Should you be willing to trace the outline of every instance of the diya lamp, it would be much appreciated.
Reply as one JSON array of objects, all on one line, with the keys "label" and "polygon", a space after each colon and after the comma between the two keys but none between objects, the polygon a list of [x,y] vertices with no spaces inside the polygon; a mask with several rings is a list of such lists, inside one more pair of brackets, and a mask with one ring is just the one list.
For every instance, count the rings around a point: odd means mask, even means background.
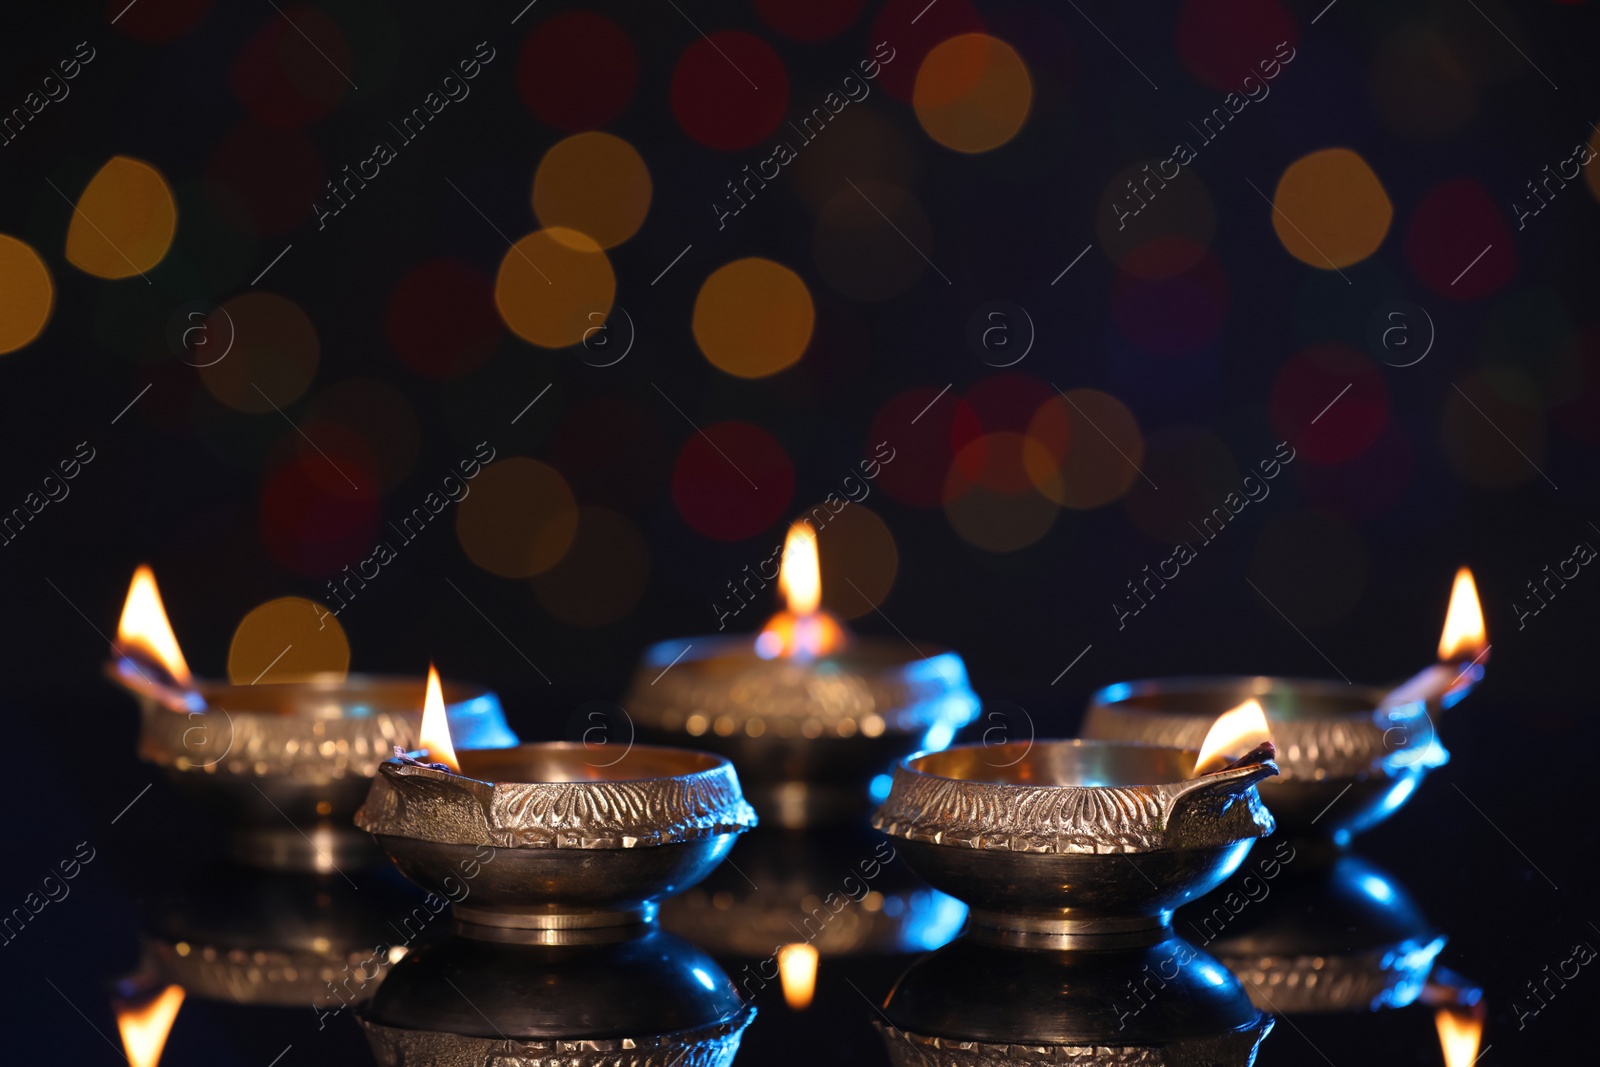
[{"label": "diya lamp", "polygon": [[469,938],[528,944],[565,944],[589,931],[652,925],[660,900],[700,882],[728,854],[736,837],[757,823],[730,762],[712,753],[634,744],[621,757],[597,766],[583,743],[536,743],[498,749],[455,750],[441,700],[432,696],[424,716],[420,750],[383,761],[355,818],[411,881],[452,901],[457,932]]},{"label": "diya lamp", "polygon": [[1434,729],[1440,713],[1458,703],[1482,678],[1489,649],[1480,605],[1470,571],[1463,567],[1456,575],[1436,662],[1392,689],[1326,680],[1249,676],[1187,677],[1112,684],[1092,697],[1082,733],[1089,738],[1183,746],[1197,744],[1218,711],[1252,699],[1264,706],[1278,748],[1281,777],[1262,786],[1266,801],[1284,828],[1294,834],[1325,837],[1340,845],[1387,818],[1411,796],[1429,770],[1447,763],[1449,756]]},{"label": "diya lamp", "polygon": [[625,703],[645,737],[717,751],[738,766],[753,803],[770,824],[794,828],[859,817],[869,809],[872,785],[891,761],[914,751],[943,749],[978,713],[980,703],[970,687],[961,657],[952,651],[854,635],[821,607],[821,579],[814,532],[801,521],[788,532],[778,582],[788,604],[756,635],[705,636],[659,643],[646,650]]},{"label": "diya lamp", "polygon": [[[315,675],[295,681],[243,685],[193,678],[171,627],[151,570],[143,565],[135,573],[118,627],[107,675],[134,694],[141,707],[140,757],[158,766],[200,805],[219,811],[233,824],[233,850],[237,860],[258,867],[334,871],[377,858],[368,837],[351,829],[351,819],[379,765],[398,746],[414,748],[420,732],[425,686],[422,678],[337,674]],[[480,687],[454,683],[444,690],[447,713],[462,743],[479,749],[516,745],[496,695]]]},{"label": "diya lamp", "polygon": [[[1217,886],[1240,866],[1256,839],[1274,831],[1274,821],[1259,797],[1256,784],[1278,772],[1261,709],[1247,705],[1217,719],[1201,751],[1124,742],[1063,740],[993,746],[965,745],[903,759],[895,767],[888,797],[872,818],[872,825],[890,836],[897,850],[930,884],[969,904],[968,936],[1005,945],[1062,949],[1108,946],[1107,937],[1144,945],[1168,937],[1173,910]],[[1225,753],[1247,751],[1231,763]]]}]

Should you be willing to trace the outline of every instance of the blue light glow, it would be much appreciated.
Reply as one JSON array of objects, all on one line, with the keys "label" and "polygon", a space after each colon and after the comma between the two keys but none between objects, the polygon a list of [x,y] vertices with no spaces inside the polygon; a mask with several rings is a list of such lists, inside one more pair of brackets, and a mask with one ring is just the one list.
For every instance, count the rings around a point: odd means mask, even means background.
[{"label": "blue light glow", "polygon": [[715,983],[711,976],[703,969],[697,967],[690,970],[694,977],[709,991],[715,991]]}]

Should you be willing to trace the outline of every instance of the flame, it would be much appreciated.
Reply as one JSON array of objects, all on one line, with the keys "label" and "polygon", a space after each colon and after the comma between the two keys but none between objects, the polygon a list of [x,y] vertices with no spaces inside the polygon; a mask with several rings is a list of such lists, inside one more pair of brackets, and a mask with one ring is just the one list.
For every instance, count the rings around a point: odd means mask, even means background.
[{"label": "flame", "polygon": [[434,666],[430,664],[425,697],[419,745],[427,750],[429,761],[445,764],[459,774],[460,766],[451,739],[439,674]]},{"label": "flame", "polygon": [[1231,759],[1243,755],[1262,742],[1271,740],[1269,725],[1265,713],[1257,700],[1251,699],[1218,717],[1205,737],[1195,769],[1195,776],[1221,768]]},{"label": "flame", "polygon": [[186,993],[180,985],[170,985],[152,999],[136,1007],[117,1006],[115,1014],[122,1041],[130,1067],[156,1067]]},{"label": "flame", "polygon": [[792,524],[787,535],[777,584],[785,596],[787,607],[772,618],[757,638],[755,651],[764,658],[771,659],[780,656],[808,657],[825,655],[839,648],[845,641],[844,628],[829,614],[820,610],[821,594],[820,566],[814,533],[805,521]]},{"label": "flame", "polygon": [[133,576],[117,629],[117,641],[122,646],[145,653],[161,664],[178,683],[188,687],[192,678],[166,614],[153,572],[148,565],[140,565]]},{"label": "flame", "polygon": [[1478,594],[1469,568],[1461,567],[1456,574],[1438,651],[1439,659],[1445,662],[1474,658],[1485,649],[1486,630]]},{"label": "flame", "polygon": [[1476,1013],[1469,1010],[1445,1008],[1436,1012],[1436,1024],[1444,1056],[1446,1067],[1470,1067],[1478,1058],[1484,1020]]},{"label": "flame", "polygon": [[779,587],[785,594],[788,611],[796,615],[809,615],[815,613],[820,605],[821,595],[820,563],[814,534],[808,524],[802,521],[792,524],[787,534],[778,581]]},{"label": "flame", "polygon": [[813,1000],[818,962],[818,951],[814,946],[804,943],[791,943],[779,948],[777,958],[784,997],[790,1008],[797,1011],[807,1009]]}]

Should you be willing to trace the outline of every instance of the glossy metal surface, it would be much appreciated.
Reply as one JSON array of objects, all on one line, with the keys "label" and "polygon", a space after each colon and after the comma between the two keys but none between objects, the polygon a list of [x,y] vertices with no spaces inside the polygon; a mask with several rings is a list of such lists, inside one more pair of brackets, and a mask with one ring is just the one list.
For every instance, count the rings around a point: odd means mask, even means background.
[{"label": "glossy metal surface", "polygon": [[937,1067],[1031,1063],[1067,1063],[1105,1065],[1248,1065],[1273,1023],[1254,1008],[1240,983],[1214,959],[1180,939],[1169,937],[1145,946],[1094,951],[1042,951],[1007,949],[964,937],[918,961],[899,979],[881,1012],[890,1025],[881,1027],[893,1063]]},{"label": "glossy metal surface", "polygon": [[1330,835],[1342,842],[1386,819],[1410,797],[1428,771],[1449,760],[1428,710],[1415,704],[1379,711],[1386,692],[1380,688],[1320,680],[1241,676],[1160,679],[1118,684],[1101,689],[1091,700],[1083,728],[1084,737],[1196,747],[1218,715],[1251,698],[1260,701],[1269,718],[1282,773],[1279,779],[1262,784],[1263,798],[1287,832]]},{"label": "glossy metal surface", "polygon": [[454,938],[414,950],[398,964],[359,1015],[380,1065],[429,1063],[449,1067],[495,1063],[558,1063],[564,1067],[613,1067],[619,1063],[649,1067],[721,1067],[733,1061],[742,1031],[754,1015],[717,964],[697,947],[648,926],[640,931],[581,946],[508,945]]},{"label": "glossy metal surface", "polygon": [[1197,753],[1180,749],[1079,741],[1055,741],[1013,746],[963,746],[910,759],[897,766],[889,798],[874,818],[874,824],[891,835],[909,863],[932,885],[970,904],[972,925],[1010,942],[1069,947],[1085,937],[1164,929],[1173,909],[1209,891],[1237,868],[1256,839],[1274,826],[1257,799],[1254,783],[1276,770],[1270,763],[1190,779]]}]

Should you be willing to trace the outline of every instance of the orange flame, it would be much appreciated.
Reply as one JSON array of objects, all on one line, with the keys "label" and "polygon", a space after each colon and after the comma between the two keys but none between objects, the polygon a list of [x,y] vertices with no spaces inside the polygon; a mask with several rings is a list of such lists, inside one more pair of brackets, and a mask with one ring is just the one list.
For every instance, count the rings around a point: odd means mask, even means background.
[{"label": "orange flame", "polygon": [[185,686],[191,684],[192,678],[166,614],[153,572],[148,565],[140,565],[133,576],[117,629],[117,640],[120,645],[145,653],[161,664],[177,682]]},{"label": "orange flame", "polygon": [[1438,651],[1439,659],[1444,662],[1474,658],[1486,648],[1486,629],[1479,599],[1472,574],[1468,568],[1462,566],[1456,574]]},{"label": "orange flame", "polygon": [[170,985],[154,998],[134,1007],[118,1006],[115,1012],[119,1031],[130,1067],[156,1067],[185,996],[182,986]]},{"label": "orange flame", "polygon": [[757,637],[756,653],[768,659],[784,656],[810,657],[825,655],[839,648],[845,641],[844,629],[829,613],[820,610],[821,594],[820,566],[814,533],[805,521],[792,524],[787,534],[778,583],[785,596],[787,609],[776,614]]},{"label": "orange flame", "polygon": [[427,750],[429,761],[445,764],[459,774],[460,766],[452,743],[439,674],[434,666],[430,663],[419,743],[421,747]]},{"label": "orange flame", "polygon": [[1478,1058],[1483,1029],[1483,1020],[1476,1012],[1461,1009],[1443,1008],[1436,1013],[1436,1024],[1444,1056],[1446,1067],[1470,1067]]},{"label": "orange flame", "polygon": [[796,615],[809,615],[815,613],[820,605],[821,597],[820,565],[815,536],[808,524],[802,521],[792,524],[787,534],[778,581],[779,588],[784,592],[788,611]]},{"label": "orange flame", "polygon": [[818,951],[814,946],[804,943],[794,943],[781,946],[777,956],[783,993],[789,1007],[797,1011],[804,1010],[811,1004],[814,995],[818,962]]},{"label": "orange flame", "polygon": [[1219,769],[1263,742],[1271,740],[1269,725],[1265,713],[1257,700],[1251,699],[1218,717],[1205,737],[1194,772],[1196,776]]}]

